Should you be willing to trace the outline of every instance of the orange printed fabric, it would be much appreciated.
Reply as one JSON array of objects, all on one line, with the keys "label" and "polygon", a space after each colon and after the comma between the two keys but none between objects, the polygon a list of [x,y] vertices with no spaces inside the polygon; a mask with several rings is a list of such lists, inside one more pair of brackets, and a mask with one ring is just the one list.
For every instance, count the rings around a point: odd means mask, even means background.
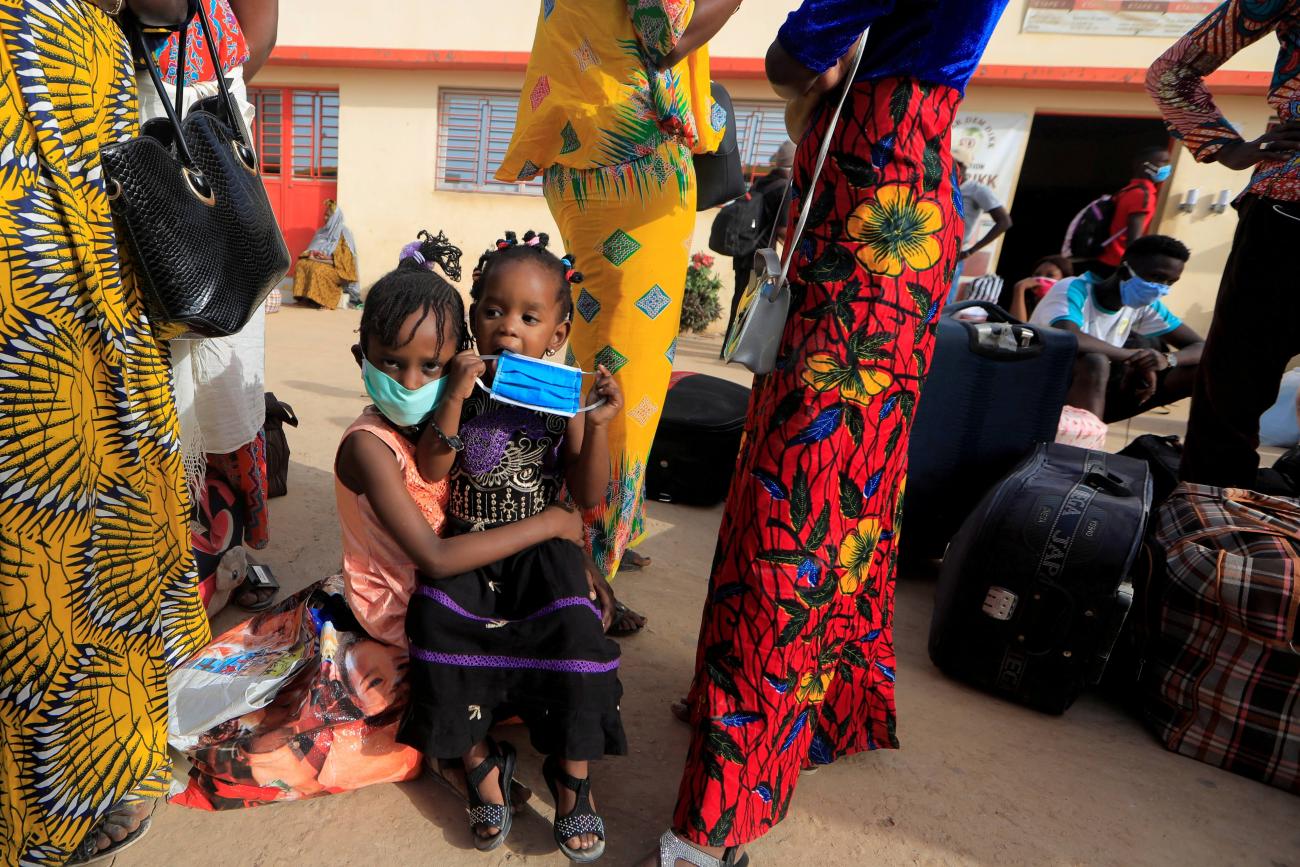
[{"label": "orange printed fabric", "polygon": [[[1152,65],[1147,75],[1147,89],[1158,105],[1173,136],[1182,140],[1197,161],[1210,162],[1224,145],[1240,142],[1242,137],[1217,106],[1204,79],[1245,48],[1269,34],[1276,33],[1280,45],[1267,100],[1283,123],[1297,118],[1300,104],[1300,0],[1228,0],[1191,30]],[[1260,162],[1251,181],[1248,191],[1265,197],[1290,201],[1300,201],[1300,159]]]}]

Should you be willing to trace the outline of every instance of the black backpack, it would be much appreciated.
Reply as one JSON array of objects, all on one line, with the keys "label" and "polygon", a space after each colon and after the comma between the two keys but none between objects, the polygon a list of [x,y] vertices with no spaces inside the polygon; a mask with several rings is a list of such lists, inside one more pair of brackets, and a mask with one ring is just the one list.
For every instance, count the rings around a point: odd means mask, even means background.
[{"label": "black backpack", "polygon": [[[1063,244],[1062,252],[1064,256],[1076,259],[1098,259],[1107,245],[1125,232],[1127,227],[1121,227],[1118,232],[1111,233],[1110,228],[1114,221],[1116,210],[1115,196],[1105,195],[1092,201],[1075,216],[1068,227]],[[1120,190],[1120,194],[1129,189],[1130,185]]]},{"label": "black backpack", "polygon": [[716,216],[712,225],[709,242],[710,249],[723,256],[740,257],[752,255],[764,242],[764,232],[771,229],[764,225],[764,197],[761,191],[752,188],[749,192],[725,205]]},{"label": "black backpack", "polygon": [[1098,259],[1109,240],[1108,232],[1114,218],[1116,205],[1112,196],[1104,195],[1091,202],[1073,218],[1067,230],[1061,254],[1076,259]]},{"label": "black backpack", "polygon": [[1135,458],[1146,462],[1150,467],[1153,485],[1153,508],[1158,508],[1172,493],[1179,483],[1179,469],[1183,453],[1183,446],[1179,437],[1145,434],[1140,436],[1118,453],[1123,456]]}]

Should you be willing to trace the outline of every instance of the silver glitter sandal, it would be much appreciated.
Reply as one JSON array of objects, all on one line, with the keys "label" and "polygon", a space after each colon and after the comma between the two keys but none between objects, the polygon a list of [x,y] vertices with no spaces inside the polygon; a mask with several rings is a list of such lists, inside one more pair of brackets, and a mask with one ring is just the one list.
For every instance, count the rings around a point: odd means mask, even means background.
[{"label": "silver glitter sandal", "polygon": [[749,855],[738,852],[738,847],[728,847],[720,860],[682,840],[670,829],[659,839],[659,867],[675,867],[678,861],[684,861],[697,867],[748,867]]}]

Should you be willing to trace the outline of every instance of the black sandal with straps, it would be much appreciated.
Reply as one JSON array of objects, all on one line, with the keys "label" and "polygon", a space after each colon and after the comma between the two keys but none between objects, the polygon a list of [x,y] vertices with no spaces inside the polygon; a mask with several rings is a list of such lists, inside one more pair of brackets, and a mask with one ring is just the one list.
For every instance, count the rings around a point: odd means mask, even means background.
[{"label": "black sandal with straps", "polygon": [[[562,770],[559,759],[553,754],[545,759],[542,769],[544,778],[556,805],[556,816],[553,832],[558,848],[572,861],[580,863],[594,862],[603,856],[605,849],[605,828],[603,820],[592,808],[590,800],[590,778],[576,779]],[[574,809],[564,816],[559,815],[558,788],[560,784],[576,794]],[[593,834],[599,838],[597,844],[589,849],[572,849],[566,845],[566,840],[584,835]]]},{"label": "black sandal with straps", "polygon": [[[469,820],[476,850],[493,851],[504,843],[512,827],[512,803],[510,782],[513,778],[517,760],[515,750],[510,743],[489,741],[491,754],[471,770],[466,770],[467,798],[469,806]],[[494,768],[499,771],[498,776],[504,804],[490,804],[483,801],[479,793],[479,787]],[[484,837],[477,832],[481,828],[496,828],[500,831],[495,835]]]}]

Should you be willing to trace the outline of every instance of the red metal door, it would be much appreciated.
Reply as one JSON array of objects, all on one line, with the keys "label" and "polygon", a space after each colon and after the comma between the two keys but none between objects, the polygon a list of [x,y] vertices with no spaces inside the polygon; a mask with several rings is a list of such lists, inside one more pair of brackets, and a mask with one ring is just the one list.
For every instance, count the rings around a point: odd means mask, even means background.
[{"label": "red metal door", "polygon": [[264,184],[292,256],[297,259],[323,221],[324,202],[337,196],[339,102],[337,91],[299,88],[250,88],[250,97],[257,110],[254,133],[261,160]]}]

